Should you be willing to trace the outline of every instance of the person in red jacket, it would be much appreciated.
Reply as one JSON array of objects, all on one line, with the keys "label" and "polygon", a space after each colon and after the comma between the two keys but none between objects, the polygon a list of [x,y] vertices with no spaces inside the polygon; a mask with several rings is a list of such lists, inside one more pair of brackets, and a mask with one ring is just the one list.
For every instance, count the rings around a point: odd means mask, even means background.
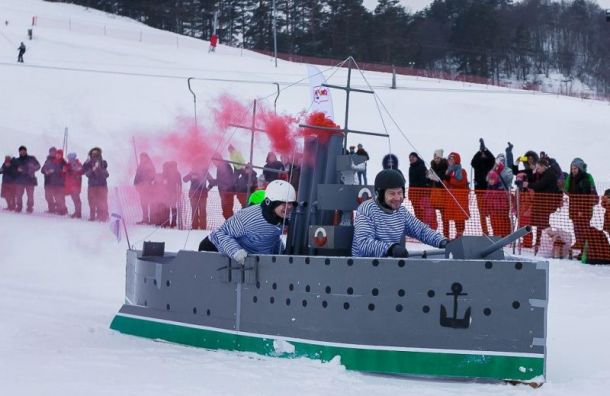
[{"label": "person in red jacket", "polygon": [[451,152],[448,157],[448,168],[445,175],[445,182],[449,191],[454,197],[448,196],[446,204],[446,219],[443,219],[443,228],[446,236],[449,237],[449,221],[453,220],[455,224],[456,232],[455,238],[461,237],[465,229],[465,221],[470,217],[469,208],[469,191],[467,173],[461,166],[461,157],[457,152]]},{"label": "person in red jacket", "polygon": [[210,40],[210,45],[208,53],[209,52],[215,52],[216,47],[218,43],[218,37],[215,33],[211,35]]}]

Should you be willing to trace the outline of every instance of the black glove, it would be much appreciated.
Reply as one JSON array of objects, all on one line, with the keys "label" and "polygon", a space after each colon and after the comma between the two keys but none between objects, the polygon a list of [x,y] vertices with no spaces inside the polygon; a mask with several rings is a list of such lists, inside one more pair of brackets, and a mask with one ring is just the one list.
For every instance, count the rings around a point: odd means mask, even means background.
[{"label": "black glove", "polygon": [[483,138],[481,138],[479,139],[480,145],[480,151],[484,151],[485,150],[485,146]]},{"label": "black glove", "polygon": [[392,244],[388,250],[388,256],[390,256],[396,258],[405,258],[409,256],[408,252],[405,247],[398,244]]},{"label": "black glove", "polygon": [[446,239],[446,238],[442,240],[439,244],[439,248],[443,249],[446,248],[447,244],[449,241],[450,240]]},{"label": "black glove", "polygon": [[512,151],[513,147],[513,144],[510,142],[508,142],[508,145],[506,151]]}]

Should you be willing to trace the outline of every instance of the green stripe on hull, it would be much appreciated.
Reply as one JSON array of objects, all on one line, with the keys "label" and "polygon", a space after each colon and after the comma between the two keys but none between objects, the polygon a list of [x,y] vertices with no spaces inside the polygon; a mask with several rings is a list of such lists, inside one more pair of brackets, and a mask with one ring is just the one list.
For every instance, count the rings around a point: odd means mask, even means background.
[{"label": "green stripe on hull", "polygon": [[273,345],[273,339],[230,333],[155,321],[117,315],[111,323],[110,328],[124,333],[154,339],[161,339],[181,344],[211,349],[219,349],[252,352],[264,355],[284,357],[305,357],[325,361],[329,361],[339,355],[342,363],[347,369],[380,373],[444,377],[479,378],[506,380],[543,382],[544,358],[493,355],[400,351],[355,348],[304,343],[289,341],[294,347],[294,352],[281,354],[276,351]]}]

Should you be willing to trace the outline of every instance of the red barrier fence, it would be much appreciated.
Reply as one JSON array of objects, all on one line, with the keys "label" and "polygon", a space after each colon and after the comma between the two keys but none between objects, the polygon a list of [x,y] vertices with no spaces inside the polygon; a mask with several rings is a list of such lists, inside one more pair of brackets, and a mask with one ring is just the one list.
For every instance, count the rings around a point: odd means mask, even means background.
[{"label": "red barrier fence", "polygon": [[[520,252],[524,249],[545,257],[568,257],[574,253],[585,255],[589,261],[610,261],[610,244],[607,237],[610,232],[610,200],[601,199],[594,195],[543,194],[530,192],[483,190],[451,190],[453,196],[443,189],[412,188],[407,190],[406,207],[425,223],[450,238],[466,235],[480,235],[505,236],[518,227],[532,224],[534,232],[522,238],[515,248]],[[245,201],[245,194],[226,193],[222,195],[216,190],[212,190],[204,198],[189,197],[187,192],[180,194],[176,202],[174,212],[161,202],[150,202],[148,223],[154,226],[182,229],[216,229],[234,212],[240,209]],[[118,211],[118,201],[124,218],[128,224],[135,224],[142,221],[144,216],[139,194],[132,185],[109,190],[110,211]],[[34,197],[34,212],[44,213],[46,209],[44,188],[36,187]],[[89,210],[86,193],[82,192],[83,218],[88,218]],[[74,209],[71,199],[67,196],[66,203],[69,213],[73,213]],[[202,212],[193,217],[193,207]],[[25,194],[23,200],[23,210],[27,209]]]},{"label": "red barrier fence", "polygon": [[[562,89],[558,92],[553,90],[545,90],[545,87],[537,83],[525,82],[518,84],[500,80],[473,75],[467,75],[454,72],[448,72],[435,70],[419,69],[403,66],[397,66],[376,63],[358,62],[359,69],[368,71],[389,73],[396,72],[395,74],[435,79],[455,81],[467,83],[496,86],[508,88],[512,88],[538,92],[542,92],[585,99],[590,99],[610,101],[610,97],[605,95],[591,92],[575,92],[567,91]],[[332,66],[342,63],[342,59],[325,58],[284,53],[278,53],[277,58],[287,61],[301,63],[306,63],[325,66]],[[273,51],[267,50],[263,50],[251,49],[251,51],[274,57]]]}]

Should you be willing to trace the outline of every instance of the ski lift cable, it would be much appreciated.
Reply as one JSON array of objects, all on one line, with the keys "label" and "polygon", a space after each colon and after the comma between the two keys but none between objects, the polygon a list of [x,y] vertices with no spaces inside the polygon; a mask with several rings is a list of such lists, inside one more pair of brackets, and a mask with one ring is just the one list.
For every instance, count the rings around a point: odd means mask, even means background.
[{"label": "ski lift cable", "polygon": [[[347,61],[349,58],[333,66],[327,68],[312,75],[313,76],[323,75],[326,72],[330,70],[334,70],[331,76],[342,67]],[[297,85],[299,85],[310,78],[310,76],[306,77],[289,84],[284,87],[280,89],[280,92]],[[259,98],[261,100],[265,100],[277,94],[277,91],[270,94]]]},{"label": "ski lift cable", "polygon": [[380,107],[377,95],[371,85],[368,81],[363,72],[358,65],[356,61],[352,57],[352,60],[358,71],[366,83],[369,90],[373,91],[373,97],[375,101],[376,107],[384,129],[385,133],[388,138],[388,152],[392,154],[392,148],[391,143],[390,134],[388,129]]},{"label": "ski lift cable", "polygon": [[[419,152],[415,146],[408,138],[404,132],[389,111],[379,96],[374,91],[374,95],[376,99],[383,108],[390,118],[390,119],[403,137],[407,142],[414,150],[419,156]],[[455,196],[446,185],[439,177],[439,181],[445,190],[457,205],[457,206],[466,216],[468,220],[471,216],[463,207],[459,202]],[[362,76],[369,89],[373,90],[367,79],[362,71],[358,66],[354,59],[353,60],[356,67]],[[492,241],[489,235],[483,234],[491,241]],[[448,235],[448,229],[443,231]],[[382,119],[383,124],[383,116]]]}]

